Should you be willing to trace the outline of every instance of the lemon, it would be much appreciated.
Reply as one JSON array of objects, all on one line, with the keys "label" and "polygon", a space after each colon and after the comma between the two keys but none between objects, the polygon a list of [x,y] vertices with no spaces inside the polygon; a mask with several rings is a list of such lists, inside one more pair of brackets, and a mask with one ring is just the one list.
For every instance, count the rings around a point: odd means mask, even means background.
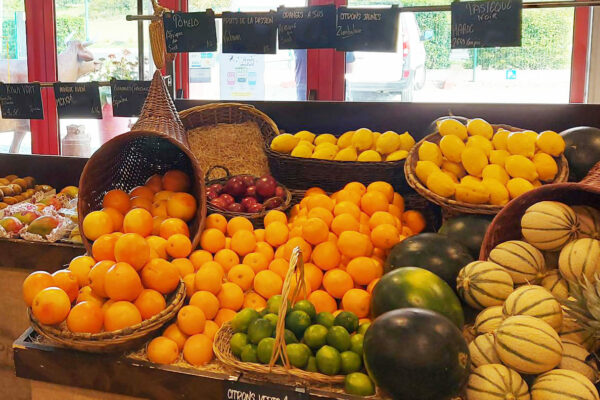
[{"label": "lemon", "polygon": [[539,149],[555,157],[557,157],[564,152],[565,148],[565,141],[560,135],[553,131],[545,131],[541,132],[537,139],[536,143]]},{"label": "lemon", "polygon": [[527,130],[522,132],[527,135],[530,139],[531,140],[535,143],[536,142],[538,137],[538,133],[530,130]]},{"label": "lemon", "polygon": [[442,170],[448,171],[453,173],[453,174],[459,178],[461,178],[466,175],[466,172],[460,162],[454,162],[446,160],[444,160],[442,164]]},{"label": "lemon", "polygon": [[437,144],[428,141],[424,141],[421,145],[418,150],[419,160],[422,161],[431,161],[437,165],[438,167],[442,165],[443,160],[441,151]]},{"label": "lemon", "polygon": [[330,148],[316,148],[312,155],[312,158],[319,159],[329,160],[333,160],[337,153],[338,152],[334,149]]},{"label": "lemon", "polygon": [[534,189],[532,183],[525,179],[521,178],[513,178],[507,183],[507,187],[511,200],[519,196],[524,193]]},{"label": "lemon", "polygon": [[284,153],[290,153],[298,143],[300,139],[297,138],[290,134],[280,134],[273,139],[271,143],[271,149],[277,152]]},{"label": "lemon", "polygon": [[469,175],[467,175],[462,178],[461,177],[460,183],[471,184],[476,184],[482,181],[480,180],[482,179]]},{"label": "lemon", "polygon": [[455,184],[453,180],[446,174],[440,171],[435,171],[428,176],[426,185],[431,191],[443,197],[450,197],[454,194],[455,190]]},{"label": "lemon", "polygon": [[326,133],[325,134],[321,134],[316,137],[314,141],[314,145],[318,145],[322,143],[326,143],[337,144],[337,139],[334,135]]},{"label": "lemon", "polygon": [[296,146],[296,147],[301,146],[305,146],[311,149],[311,151],[315,149],[315,145],[312,143],[306,140],[300,140]]},{"label": "lemon", "polygon": [[385,155],[392,153],[400,148],[401,140],[400,135],[392,131],[387,131],[380,136],[377,140],[376,145],[376,149],[380,154]]},{"label": "lemon", "polygon": [[514,155],[521,155],[527,157],[533,157],[535,150],[535,142],[530,136],[523,132],[514,132],[508,135],[507,142],[507,148],[510,153]]},{"label": "lemon", "polygon": [[313,155],[313,151],[310,147],[305,145],[299,144],[292,150],[291,155],[291,156],[305,158],[309,158]]},{"label": "lemon", "polygon": [[467,124],[467,131],[469,135],[476,136],[481,136],[487,139],[492,139],[493,133],[493,129],[491,125],[486,121],[480,118],[474,118],[476,119],[469,120]]},{"label": "lemon", "polygon": [[558,171],[558,167],[556,162],[553,157],[548,154],[543,152],[538,152],[533,158],[533,162],[540,180],[545,181],[550,181],[554,179]]},{"label": "lemon", "polygon": [[300,139],[301,140],[305,140],[311,143],[313,143],[314,140],[316,135],[308,131],[305,130],[297,132],[294,136]]},{"label": "lemon", "polygon": [[490,150],[489,160],[491,164],[496,164],[502,166],[504,169],[506,158],[511,155],[508,151],[504,150],[492,150],[491,152]]},{"label": "lemon", "polygon": [[455,162],[460,162],[462,153],[465,148],[465,143],[461,139],[456,136],[452,135],[443,136],[440,141],[439,146],[443,155],[450,161]]},{"label": "lemon", "polygon": [[373,136],[372,131],[366,128],[357,129],[352,137],[351,144],[359,151],[363,151],[368,149],[372,146],[373,142]]},{"label": "lemon", "polygon": [[482,172],[482,177],[485,181],[485,179],[496,179],[504,185],[508,182],[509,178],[510,179],[505,169],[498,165],[494,164],[490,164],[485,167]]},{"label": "lemon", "polygon": [[347,131],[339,137],[337,144],[341,149],[346,148],[352,145],[352,138],[354,134],[354,131]]},{"label": "lemon", "polygon": [[373,132],[372,135],[372,144],[370,148],[368,149],[372,150],[376,150],[376,144],[379,138],[382,134],[379,132]]},{"label": "lemon", "polygon": [[408,151],[404,150],[398,150],[394,152],[389,154],[388,154],[385,160],[388,161],[397,161],[405,159],[408,155]]},{"label": "lemon", "polygon": [[448,118],[438,122],[438,130],[441,136],[453,135],[458,137],[463,141],[467,139],[467,127],[457,120],[452,118]]},{"label": "lemon", "polygon": [[492,143],[495,149],[498,150],[507,150],[507,139],[510,132],[504,129],[500,128],[494,135],[492,139]]},{"label": "lemon", "polygon": [[382,161],[381,155],[377,152],[374,150],[366,150],[359,154],[357,160],[361,162],[377,162]]},{"label": "lemon", "polygon": [[462,164],[466,171],[471,175],[475,176],[480,177],[484,167],[488,164],[488,160],[483,150],[478,147],[467,147],[462,153],[461,158]]},{"label": "lemon", "polygon": [[322,149],[331,149],[335,151],[336,154],[339,149],[338,146],[334,144],[327,142],[323,143],[322,143],[316,146],[314,150],[316,151]]},{"label": "lemon", "polygon": [[538,175],[535,164],[527,158],[521,155],[512,155],[507,158],[505,166],[507,173],[513,178],[522,178],[527,180],[531,182],[537,179]]},{"label": "lemon", "polygon": [[503,205],[507,203],[510,199],[508,191],[503,183],[495,179],[487,178],[483,178],[482,182],[489,194],[489,203],[495,205]]},{"label": "lemon", "polygon": [[476,147],[481,149],[485,153],[486,157],[489,157],[490,153],[493,149],[493,145],[492,144],[489,140],[482,136],[472,136],[467,140],[466,147]]},{"label": "lemon", "polygon": [[459,181],[456,175],[450,171],[441,169],[441,171],[452,179],[453,182],[457,184],[459,183]]},{"label": "lemon", "polygon": [[348,148],[341,149],[334,158],[334,160],[343,161],[356,161],[357,159],[357,154],[356,150],[352,147],[346,147]]},{"label": "lemon", "polygon": [[542,186],[542,182],[540,180],[536,180],[532,182],[531,182],[534,188],[536,188]]},{"label": "lemon", "polygon": [[407,151],[411,150],[412,148],[415,144],[416,143],[414,139],[410,134],[409,132],[404,132],[403,134],[399,135],[399,136],[401,140],[400,144],[399,149]]},{"label": "lemon", "polygon": [[440,171],[440,168],[436,164],[431,161],[418,161],[415,169],[415,173],[419,179],[422,183],[426,184],[428,177],[434,172]]},{"label": "lemon", "polygon": [[485,185],[481,182],[472,182],[468,181],[466,182],[462,182],[456,186],[455,192],[455,196],[456,200],[473,204],[486,204],[489,200],[489,193]]}]

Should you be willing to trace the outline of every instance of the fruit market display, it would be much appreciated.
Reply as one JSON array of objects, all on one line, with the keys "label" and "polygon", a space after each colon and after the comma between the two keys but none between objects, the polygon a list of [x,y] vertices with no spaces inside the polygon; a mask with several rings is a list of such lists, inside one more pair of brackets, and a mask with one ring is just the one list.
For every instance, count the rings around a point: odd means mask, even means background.
[{"label": "fruit market display", "polygon": [[266,175],[257,178],[249,175],[242,175],[229,178],[224,184],[218,183],[214,183],[207,188],[207,197],[211,205],[217,209],[240,213],[259,213],[263,211],[280,207],[285,201],[286,193],[284,188],[278,184],[272,176]]},{"label": "fruit market display", "polygon": [[8,206],[16,204],[32,198],[36,192],[48,193],[54,189],[48,185],[37,185],[35,178],[29,176],[21,178],[14,174],[0,178],[0,211],[7,208]]},{"label": "fruit market display", "polygon": [[491,222],[491,217],[483,215],[460,215],[445,220],[439,229],[438,233],[456,240],[466,248],[474,259],[478,258],[482,243],[486,232]]},{"label": "fruit market display", "polygon": [[504,205],[510,200],[544,183],[551,182],[556,176],[559,170],[556,158],[561,156],[565,149],[565,139],[555,132],[547,131],[538,133],[531,131],[510,132],[502,128],[496,130],[485,120],[478,118],[469,120],[466,126],[456,119],[448,118],[438,122],[438,131],[442,138],[438,143],[425,141],[418,147],[418,159],[415,169],[415,173],[420,182],[435,194],[462,202],[474,204]]},{"label": "fruit market display", "polygon": [[325,133],[317,135],[305,130],[299,132],[293,135],[288,133],[278,135],[271,141],[270,148],[274,151],[295,157],[342,161],[376,162],[387,161],[398,161],[406,158],[410,149],[414,146],[415,141],[409,132],[398,134],[394,131],[374,132],[366,128],[361,128],[354,131],[349,131],[336,138],[333,134]]},{"label": "fruit market display", "polygon": [[566,145],[564,154],[568,161],[571,181],[581,181],[586,175],[600,159],[600,129],[591,127],[576,127],[564,131],[560,133]]}]

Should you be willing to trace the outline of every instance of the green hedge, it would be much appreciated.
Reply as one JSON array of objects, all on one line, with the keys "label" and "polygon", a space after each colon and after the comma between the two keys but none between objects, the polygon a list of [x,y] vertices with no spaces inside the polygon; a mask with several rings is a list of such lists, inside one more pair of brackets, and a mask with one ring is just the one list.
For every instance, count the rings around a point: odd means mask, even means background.
[{"label": "green hedge", "polygon": [[58,53],[62,52],[66,47],[65,39],[72,33],[74,33],[70,39],[84,41],[85,39],[85,21],[84,17],[64,16],[58,16],[56,19],[56,33],[57,49]]},{"label": "green hedge", "polygon": [[[15,19],[2,21],[2,48],[0,52],[3,59],[13,59],[17,58],[16,49],[16,28]],[[7,49],[7,41],[8,43],[8,52]]]}]

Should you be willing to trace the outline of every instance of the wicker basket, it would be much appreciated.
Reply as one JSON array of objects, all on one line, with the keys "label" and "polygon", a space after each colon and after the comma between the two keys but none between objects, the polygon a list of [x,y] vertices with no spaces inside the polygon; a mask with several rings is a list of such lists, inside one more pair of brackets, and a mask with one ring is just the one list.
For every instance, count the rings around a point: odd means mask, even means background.
[{"label": "wicker basket", "polygon": [[[418,160],[418,151],[420,146],[426,141],[432,142],[438,144],[442,137],[438,132],[430,134],[416,144],[409,153],[404,168],[407,183],[417,192],[431,202],[441,206],[444,215],[449,216],[459,214],[482,214],[493,215],[498,213],[504,206],[487,204],[473,204],[459,201],[438,195],[427,188],[419,179],[416,175],[415,171]],[[566,182],[569,174],[568,163],[564,155],[554,159],[557,161],[558,171],[552,183]],[[523,130],[507,125],[492,125],[495,132],[500,128],[513,132]]]},{"label": "wicker basket", "polygon": [[[186,136],[172,101],[167,92],[160,72],[156,72],[139,120],[130,132],[117,136],[101,146],[88,160],[80,178],[78,206],[80,232],[83,232],[83,219],[89,212],[101,209],[103,197],[108,190],[119,189],[127,191],[146,182],[149,177],[155,174],[163,174],[172,169],[178,169],[191,176],[192,186],[190,193],[197,199],[197,214],[190,223],[190,236],[194,248],[198,245],[206,214],[206,198],[204,176],[195,157],[185,144]],[[90,255],[92,243],[82,234],[83,243]]]},{"label": "wicker basket", "polygon": [[[278,210],[284,212],[289,208],[292,200],[292,195],[288,189],[282,186],[285,192],[285,197],[282,204],[278,207],[262,211],[257,213],[237,212],[233,212],[221,209],[214,206],[209,202],[207,204],[207,213],[210,214],[217,213],[223,215],[228,220],[234,217],[241,216],[246,218],[252,222],[253,226],[257,229],[264,228],[264,218],[267,213],[272,210]],[[231,178],[231,174],[227,168],[223,166],[212,166],[207,172],[205,178],[207,188],[214,184],[223,184]],[[220,178],[210,180],[210,175],[215,169],[220,169],[225,172],[225,176]],[[252,175],[235,175],[238,176],[249,176],[253,178],[257,178]]]},{"label": "wicker basket", "polygon": [[489,226],[483,241],[480,253],[480,260],[486,260],[492,249],[497,245],[509,240],[521,240],[521,234],[520,221],[526,210],[535,203],[546,200],[563,202],[568,205],[588,205],[596,208],[600,207],[600,162],[598,162],[580,183],[560,183],[542,186],[526,193],[511,201],[498,214]]},{"label": "wicker basket", "polygon": [[158,314],[138,324],[116,331],[92,334],[88,333],[73,333],[67,329],[64,323],[59,327],[40,324],[29,308],[28,313],[31,324],[35,331],[46,338],[65,347],[76,350],[95,353],[107,353],[128,350],[142,345],[158,330],[175,316],[184,303],[186,294],[185,284],[181,281],[177,288],[167,299],[167,307]]}]

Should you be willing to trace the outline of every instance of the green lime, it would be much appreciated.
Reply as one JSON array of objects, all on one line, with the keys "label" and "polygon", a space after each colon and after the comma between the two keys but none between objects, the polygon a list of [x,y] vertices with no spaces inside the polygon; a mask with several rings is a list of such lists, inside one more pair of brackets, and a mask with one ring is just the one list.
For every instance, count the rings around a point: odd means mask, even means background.
[{"label": "green lime", "polygon": [[358,331],[359,334],[365,335],[368,328],[370,327],[371,323],[369,322],[365,322],[361,324],[360,325]]},{"label": "green lime", "polygon": [[246,334],[241,332],[237,332],[239,333],[236,333],[232,336],[230,341],[230,345],[232,352],[235,356],[240,357],[242,350],[248,343],[248,339]]},{"label": "green lime", "polygon": [[305,371],[310,372],[318,372],[317,364],[316,361],[316,357],[312,356],[310,356],[307,364],[305,368]]},{"label": "green lime", "polygon": [[[279,309],[284,298],[280,295],[274,295],[267,301],[267,305],[266,310],[268,310],[268,313],[273,313],[278,315],[279,313]],[[291,308],[288,301],[288,305],[287,309],[289,313]]]},{"label": "green lime", "polygon": [[345,351],[341,353],[341,370],[343,374],[348,374],[360,371],[362,367],[362,357],[352,351]]},{"label": "green lime", "polygon": [[260,318],[251,322],[248,328],[248,338],[251,343],[257,344],[264,338],[271,336],[274,329],[270,322],[266,319]]},{"label": "green lime", "polygon": [[316,316],[316,310],[314,306],[310,301],[306,300],[300,300],[293,306],[292,310],[295,311],[303,311],[307,313],[310,316],[311,320],[314,320]]},{"label": "green lime", "polygon": [[252,322],[260,317],[259,313],[255,310],[250,308],[246,308],[238,312],[231,321],[231,325],[234,332],[242,332],[246,333],[249,325]]},{"label": "green lime", "polygon": [[344,327],[349,333],[353,333],[358,329],[359,325],[359,320],[357,316],[353,313],[348,311],[342,311],[335,317],[334,324],[335,325]]},{"label": "green lime", "polygon": [[286,346],[287,355],[291,365],[298,368],[305,368],[312,353],[310,351],[305,345],[298,343],[293,343]]},{"label": "green lime", "polygon": [[320,348],[316,354],[316,361],[318,370],[322,373],[328,375],[336,375],[340,371],[341,365],[341,357],[339,352],[333,347],[326,345]]},{"label": "green lime", "polygon": [[240,357],[243,362],[256,363],[258,362],[257,353],[257,346],[252,344],[246,344],[242,349]]},{"label": "green lime", "polygon": [[326,344],[326,340],[328,329],[322,325],[316,324],[308,327],[304,333],[303,341],[311,348],[316,350]]},{"label": "green lime", "polygon": [[361,358],[363,355],[363,349],[364,335],[358,333],[351,336],[351,346],[350,350],[354,352],[360,356]]},{"label": "green lime", "polygon": [[345,377],[344,388],[346,393],[355,395],[366,396],[370,396],[375,394],[375,390],[374,385],[369,376],[363,373],[357,372],[349,374]]},{"label": "green lime", "polygon": [[278,315],[273,313],[269,313],[262,317],[270,322],[274,329],[276,328],[278,319]]},{"label": "green lime", "polygon": [[297,338],[302,338],[305,330],[311,325],[311,318],[306,312],[302,311],[293,311],[286,315],[285,326],[293,332]]},{"label": "green lime", "polygon": [[259,313],[260,317],[263,317],[269,313],[269,311],[267,307],[263,308]]},{"label": "green lime", "polygon": [[296,337],[293,332],[288,329],[285,329],[284,334],[284,340],[286,344],[297,343],[298,343],[298,339]]},{"label": "green lime", "polygon": [[259,362],[265,364],[269,363],[272,355],[273,349],[275,343],[275,339],[270,337],[266,337],[259,342],[257,348],[257,354]]},{"label": "green lime", "polygon": [[351,346],[351,340],[350,335],[344,327],[340,326],[334,326],[330,328],[327,334],[326,339],[328,345],[332,346],[341,352],[349,350]]},{"label": "green lime", "polygon": [[334,324],[334,320],[335,318],[332,313],[326,312],[322,312],[318,313],[315,319],[316,323],[324,326],[327,328],[331,328]]}]

